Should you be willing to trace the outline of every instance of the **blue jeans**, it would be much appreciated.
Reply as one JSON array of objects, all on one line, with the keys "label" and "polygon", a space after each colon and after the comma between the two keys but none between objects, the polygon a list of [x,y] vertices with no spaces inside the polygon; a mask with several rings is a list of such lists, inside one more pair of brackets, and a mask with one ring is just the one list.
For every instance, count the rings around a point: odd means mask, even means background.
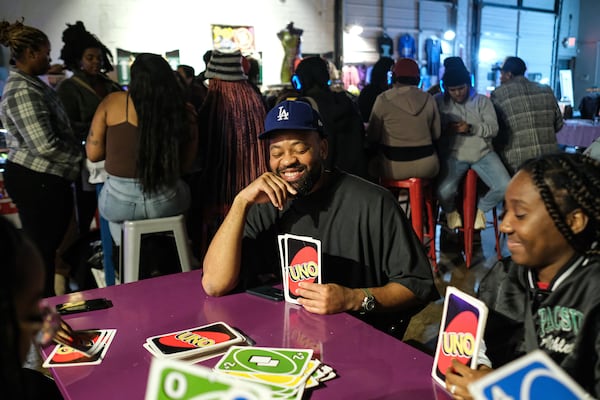
[{"label": "blue jeans", "polygon": [[447,213],[457,210],[455,202],[459,186],[464,176],[469,168],[473,169],[478,175],[481,180],[489,187],[489,191],[482,197],[478,200],[478,209],[487,212],[503,200],[504,194],[508,184],[510,177],[506,169],[498,156],[495,152],[490,152],[475,163],[471,163],[457,160],[451,157],[442,160],[438,182],[437,194],[441,207]]},{"label": "blue jeans", "polygon": [[179,180],[174,188],[166,188],[159,193],[147,194],[143,192],[137,179],[116,177],[109,175],[101,191],[98,203],[100,214],[109,222],[111,234],[116,244],[120,246],[121,238],[121,223],[127,220],[136,220],[160,218],[173,216],[184,213],[189,208],[191,200],[190,189],[184,181]]}]

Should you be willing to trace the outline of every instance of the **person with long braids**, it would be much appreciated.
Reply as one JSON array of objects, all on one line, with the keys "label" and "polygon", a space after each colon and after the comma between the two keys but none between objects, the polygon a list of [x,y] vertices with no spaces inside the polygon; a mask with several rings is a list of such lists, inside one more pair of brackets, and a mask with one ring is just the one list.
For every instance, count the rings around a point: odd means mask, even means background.
[{"label": "person with long braids", "polygon": [[4,20],[0,24],[0,42],[11,50],[11,70],[0,103],[0,118],[7,131],[7,146],[9,151],[4,173],[5,187],[17,207],[23,229],[39,249],[46,268],[45,296],[54,296],[55,255],[69,224],[73,210],[72,182],[79,176],[80,164],[84,154],[71,128],[68,116],[56,92],[38,77],[47,73],[50,67],[50,43],[46,34],[36,28],[24,25],[21,20],[12,24]]},{"label": "person with long braids", "polygon": [[131,79],[128,92],[116,92],[109,95],[101,102],[95,114],[86,143],[87,158],[93,162],[105,160],[105,168],[108,176],[100,194],[98,203],[101,215],[109,221],[112,236],[116,244],[120,246],[120,235],[121,223],[126,220],[150,219],[177,215],[185,212],[190,207],[190,189],[181,178],[182,173],[191,167],[197,151],[198,130],[194,108],[186,102],[182,91],[167,61],[158,54],[142,53],[137,56],[131,67]]},{"label": "person with long braids", "polygon": [[202,185],[193,189],[203,209],[203,223],[205,227],[201,247],[204,247],[223,219],[225,210],[231,205],[237,193],[260,176],[267,169],[267,148],[257,137],[263,129],[266,111],[260,96],[251,86],[243,69],[241,52],[237,51],[229,54],[213,50],[204,77],[209,79],[208,92],[199,115],[202,136],[200,144],[202,172]]},{"label": "person with long braids", "polygon": [[[505,195],[505,209],[500,230],[507,235],[508,248],[513,255],[494,265],[481,282],[479,296],[489,307],[490,313],[485,331],[486,354],[494,369],[536,349],[543,350],[576,381],[596,399],[600,394],[600,256],[600,162],[581,154],[556,153],[525,162],[510,182]],[[490,372],[489,364],[476,370],[454,361],[446,376],[446,385],[456,399],[471,399],[467,386],[472,381]]]}]

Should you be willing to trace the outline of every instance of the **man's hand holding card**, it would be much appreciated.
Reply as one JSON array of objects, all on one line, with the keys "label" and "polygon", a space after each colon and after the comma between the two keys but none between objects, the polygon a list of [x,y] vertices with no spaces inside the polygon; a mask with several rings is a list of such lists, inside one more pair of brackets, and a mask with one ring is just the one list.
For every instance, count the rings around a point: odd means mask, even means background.
[{"label": "man's hand holding card", "polygon": [[286,234],[278,236],[278,241],[283,281],[285,300],[290,303],[302,305],[307,311],[318,314],[330,314],[347,311],[351,309],[353,290],[337,284],[322,284],[321,241],[310,237]]},{"label": "man's hand holding card", "polygon": [[351,307],[354,292],[352,289],[336,284],[318,284],[306,282],[299,283],[299,291],[300,297],[298,301],[307,311],[318,314],[330,314],[348,311]]},{"label": "man's hand holding card", "polygon": [[282,272],[285,300],[295,304],[301,304],[298,300],[300,296],[298,292],[301,283],[306,283],[319,284],[322,282],[321,275],[321,244],[320,240],[309,237],[286,234],[278,236],[278,240]]}]

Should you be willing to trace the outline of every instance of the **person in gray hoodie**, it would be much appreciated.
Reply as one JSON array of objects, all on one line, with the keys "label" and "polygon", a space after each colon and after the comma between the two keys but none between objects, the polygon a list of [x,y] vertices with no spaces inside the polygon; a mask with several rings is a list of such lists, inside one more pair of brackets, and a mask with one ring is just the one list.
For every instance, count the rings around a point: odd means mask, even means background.
[{"label": "person in gray hoodie", "polygon": [[478,200],[474,229],[484,229],[486,225],[485,213],[502,201],[510,177],[499,156],[493,151],[492,140],[497,134],[499,129],[496,114],[492,103],[487,97],[477,94],[471,85],[471,76],[460,57],[449,57],[444,62],[445,70],[442,80],[443,93],[438,93],[435,97],[440,113],[442,122],[442,134],[439,144],[439,151],[441,163],[437,192],[441,207],[446,214],[447,224],[450,229],[462,227],[462,220],[455,203],[457,191],[463,177],[469,169],[473,169],[489,188],[488,192]]},{"label": "person in gray hoodie", "polygon": [[376,147],[375,156],[371,159],[369,167],[371,175],[381,178],[401,180],[413,177],[422,178],[433,178],[437,176],[439,169],[439,162],[435,147],[435,141],[439,138],[441,133],[440,116],[435,102],[432,96],[418,88],[420,77],[419,67],[415,61],[406,57],[397,61],[392,68],[392,88],[380,94],[375,101],[371,114],[367,131],[367,137],[371,147]]}]

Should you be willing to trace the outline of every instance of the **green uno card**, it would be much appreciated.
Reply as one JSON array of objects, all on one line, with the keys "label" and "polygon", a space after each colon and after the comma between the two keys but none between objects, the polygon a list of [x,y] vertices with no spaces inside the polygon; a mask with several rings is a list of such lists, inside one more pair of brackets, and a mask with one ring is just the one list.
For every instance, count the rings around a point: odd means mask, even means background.
[{"label": "green uno card", "polygon": [[214,368],[216,371],[229,372],[243,372],[256,374],[261,373],[287,375],[297,376],[303,374],[312,356],[312,349],[273,348],[232,346]]},{"label": "green uno card", "polygon": [[145,400],[179,400],[197,398],[205,400],[221,400],[225,399],[246,400],[266,400],[271,398],[270,391],[261,385],[254,383],[237,379],[224,375],[216,373],[207,368],[195,365],[190,365],[177,360],[154,358],[151,364],[147,386]]}]

